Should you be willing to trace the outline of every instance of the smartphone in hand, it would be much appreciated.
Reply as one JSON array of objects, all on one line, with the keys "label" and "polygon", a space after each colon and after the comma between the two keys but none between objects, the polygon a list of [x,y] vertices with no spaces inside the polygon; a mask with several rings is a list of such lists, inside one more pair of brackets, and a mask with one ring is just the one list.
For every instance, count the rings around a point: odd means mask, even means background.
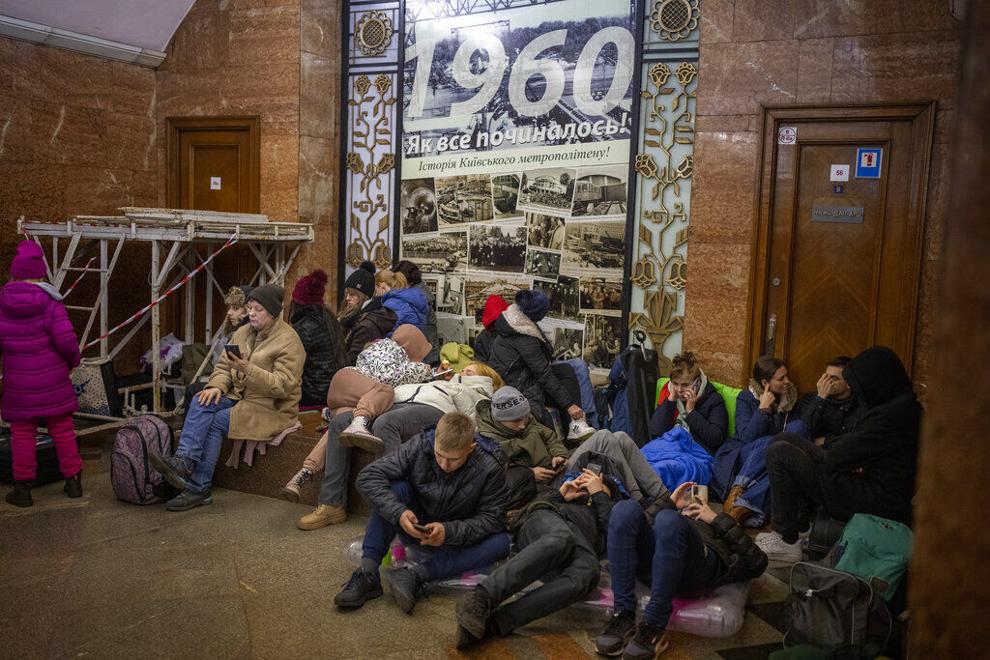
[{"label": "smartphone in hand", "polygon": [[416,523],[412,523],[412,527],[417,531],[423,534],[430,534],[431,532],[430,528],[420,524]]},{"label": "smartphone in hand", "polygon": [[225,344],[224,349],[227,354],[240,358],[242,358],[239,346],[235,344]]}]

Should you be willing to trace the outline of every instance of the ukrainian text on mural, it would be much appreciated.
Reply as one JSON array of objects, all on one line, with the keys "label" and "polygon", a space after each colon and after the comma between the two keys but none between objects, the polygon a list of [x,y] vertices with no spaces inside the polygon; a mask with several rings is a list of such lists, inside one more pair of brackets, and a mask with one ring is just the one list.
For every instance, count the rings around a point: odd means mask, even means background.
[{"label": "ukrainian text on mural", "polygon": [[584,355],[594,367],[608,368],[620,349],[622,279],[636,46],[633,31],[634,6],[628,1],[552,0],[493,12],[479,11],[454,15],[447,4],[409,0],[406,4],[406,24],[400,209],[401,257],[418,262],[436,297],[442,333],[447,339],[464,340],[481,329],[481,313],[486,297],[496,293],[510,301],[518,289],[540,287],[548,294],[552,310],[541,325],[562,359]]}]

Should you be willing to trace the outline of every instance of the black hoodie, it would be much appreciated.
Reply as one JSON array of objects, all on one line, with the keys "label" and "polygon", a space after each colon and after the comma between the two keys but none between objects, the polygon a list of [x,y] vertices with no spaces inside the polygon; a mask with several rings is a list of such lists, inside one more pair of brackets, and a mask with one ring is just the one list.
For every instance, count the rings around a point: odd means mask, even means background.
[{"label": "black hoodie", "polygon": [[832,438],[826,453],[826,470],[840,504],[851,513],[867,513],[906,523],[910,523],[912,498],[914,494],[921,407],[913,391],[910,379],[901,361],[891,349],[878,346],[862,352],[844,368],[843,376],[865,409],[854,431]]}]

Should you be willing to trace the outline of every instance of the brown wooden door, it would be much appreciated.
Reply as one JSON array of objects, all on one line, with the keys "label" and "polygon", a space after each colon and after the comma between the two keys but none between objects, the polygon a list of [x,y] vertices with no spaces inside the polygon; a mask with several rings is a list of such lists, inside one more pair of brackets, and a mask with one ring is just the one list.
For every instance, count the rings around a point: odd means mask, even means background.
[{"label": "brown wooden door", "polygon": [[174,208],[236,212],[259,212],[259,185],[260,173],[258,123],[256,118],[169,118],[169,204]]},{"label": "brown wooden door", "polygon": [[[832,108],[766,111],[759,236],[754,261],[754,283],[750,338],[750,363],[761,354],[774,354],[786,361],[800,391],[812,391],[827,359],[841,354],[852,355],[876,343],[892,347],[911,370],[924,221],[924,202],[934,114],[934,105],[855,109]],[[872,155],[876,168],[857,171],[857,159],[868,166]]]}]

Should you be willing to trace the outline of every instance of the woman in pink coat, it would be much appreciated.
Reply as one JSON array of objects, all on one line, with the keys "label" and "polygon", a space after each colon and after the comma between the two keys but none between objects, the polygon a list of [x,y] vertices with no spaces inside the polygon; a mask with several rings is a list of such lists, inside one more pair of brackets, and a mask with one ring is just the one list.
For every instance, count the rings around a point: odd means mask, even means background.
[{"label": "woman in pink coat", "polygon": [[15,488],[5,496],[7,502],[20,507],[33,505],[30,488],[36,474],[36,435],[39,425],[45,425],[54,442],[61,471],[66,480],[64,490],[68,497],[80,497],[82,493],[81,479],[82,461],[78,451],[72,415],[78,408],[78,402],[68,373],[81,362],[78,341],[58,292],[45,281],[47,270],[41,248],[32,241],[18,243],[10,271],[11,280],[0,289],[0,354],[2,358],[3,392],[0,401],[0,415],[11,425],[11,442]]}]

